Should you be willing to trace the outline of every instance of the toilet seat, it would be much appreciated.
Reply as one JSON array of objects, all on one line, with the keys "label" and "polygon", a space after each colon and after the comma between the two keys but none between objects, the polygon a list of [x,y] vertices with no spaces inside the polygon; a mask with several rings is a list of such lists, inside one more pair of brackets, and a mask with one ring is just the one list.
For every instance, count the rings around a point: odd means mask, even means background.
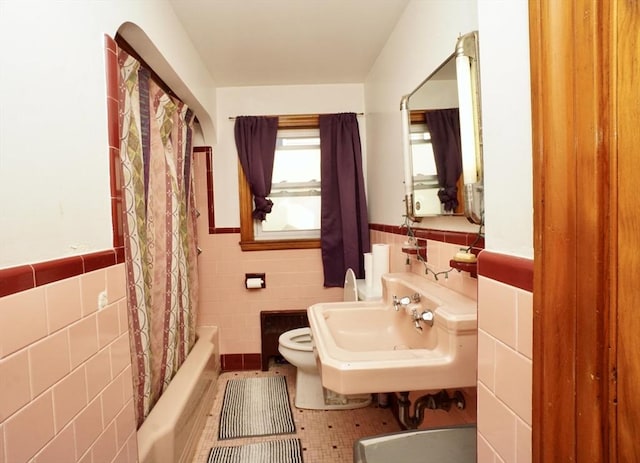
[{"label": "toilet seat", "polygon": [[[296,367],[296,389],[294,405],[298,408],[316,410],[345,410],[365,407],[369,405],[372,399],[371,394],[346,395],[338,394],[323,387],[318,366],[313,349],[313,339],[310,327],[303,327],[287,331],[281,334],[278,339],[278,349],[283,358],[291,364]],[[344,301],[358,301],[358,292],[355,274],[352,269],[348,269],[345,275],[344,294]]]},{"label": "toilet seat", "polygon": [[308,352],[312,352],[313,348],[313,344],[310,327],[306,327],[302,328],[294,329],[281,334],[279,338],[279,344],[289,349],[299,351]]}]

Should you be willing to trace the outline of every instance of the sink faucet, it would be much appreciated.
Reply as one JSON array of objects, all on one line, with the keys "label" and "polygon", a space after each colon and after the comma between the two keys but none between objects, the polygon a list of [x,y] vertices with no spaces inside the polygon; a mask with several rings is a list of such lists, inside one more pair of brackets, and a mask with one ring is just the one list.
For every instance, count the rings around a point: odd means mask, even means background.
[{"label": "sink faucet", "polygon": [[412,315],[414,323],[414,326],[417,330],[422,331],[421,321],[431,327],[433,326],[435,314],[430,310],[426,310],[418,314],[417,308],[412,309]]},{"label": "sink faucet", "polygon": [[406,296],[398,298],[395,294],[393,297],[393,306],[395,311],[399,311],[400,307],[406,308],[410,304],[413,302],[415,303],[420,302],[421,298],[420,293],[415,293],[410,296]]}]

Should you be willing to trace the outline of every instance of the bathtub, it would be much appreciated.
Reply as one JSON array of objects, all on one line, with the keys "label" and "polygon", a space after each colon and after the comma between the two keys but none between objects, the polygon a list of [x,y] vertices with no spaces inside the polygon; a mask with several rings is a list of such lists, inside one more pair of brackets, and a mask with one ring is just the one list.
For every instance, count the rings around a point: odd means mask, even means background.
[{"label": "bathtub", "polygon": [[216,327],[200,327],[197,331],[197,340],[187,358],[176,374],[168,387],[137,432],[138,455],[140,463],[176,463],[191,462],[197,446],[199,438],[214,400],[216,381],[220,371],[218,345],[218,331]]}]

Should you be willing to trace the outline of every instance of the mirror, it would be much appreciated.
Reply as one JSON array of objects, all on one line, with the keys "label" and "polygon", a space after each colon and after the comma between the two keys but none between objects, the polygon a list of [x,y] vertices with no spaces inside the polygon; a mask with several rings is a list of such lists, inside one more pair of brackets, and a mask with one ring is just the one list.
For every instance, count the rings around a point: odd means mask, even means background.
[{"label": "mirror", "polygon": [[406,214],[412,221],[419,221],[421,217],[440,215],[465,215],[470,222],[480,224],[483,219],[483,179],[477,31],[459,37],[454,52],[412,92],[404,96],[401,102]]}]

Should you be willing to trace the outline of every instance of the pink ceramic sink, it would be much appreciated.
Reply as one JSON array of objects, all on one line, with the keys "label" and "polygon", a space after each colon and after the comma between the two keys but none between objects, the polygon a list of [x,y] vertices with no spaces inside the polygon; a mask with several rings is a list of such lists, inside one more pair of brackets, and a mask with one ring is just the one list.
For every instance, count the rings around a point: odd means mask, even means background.
[{"label": "pink ceramic sink", "polygon": [[[375,302],[345,302],[316,304],[307,309],[314,343],[314,349],[321,372],[323,386],[338,393],[347,394],[394,392],[475,386],[477,358],[477,305],[475,301],[412,273],[391,273],[382,276],[383,300]],[[419,294],[419,301],[394,306],[393,295],[398,299]],[[418,316],[428,311],[434,315],[432,326],[422,320],[416,323],[414,313]]]}]

